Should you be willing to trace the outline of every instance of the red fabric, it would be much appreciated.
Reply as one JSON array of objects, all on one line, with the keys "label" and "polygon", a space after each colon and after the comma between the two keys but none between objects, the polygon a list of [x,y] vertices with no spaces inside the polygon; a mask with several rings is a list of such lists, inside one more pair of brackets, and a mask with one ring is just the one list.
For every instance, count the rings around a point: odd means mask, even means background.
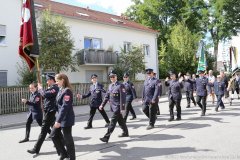
[{"label": "red fabric", "polygon": [[27,63],[30,70],[30,71],[34,68],[35,64],[35,58],[30,56],[30,53],[33,46],[33,35],[32,28],[31,13],[31,9],[30,0],[23,0],[22,9],[22,14],[21,23],[22,21],[20,28],[20,39],[19,50],[19,54]]}]

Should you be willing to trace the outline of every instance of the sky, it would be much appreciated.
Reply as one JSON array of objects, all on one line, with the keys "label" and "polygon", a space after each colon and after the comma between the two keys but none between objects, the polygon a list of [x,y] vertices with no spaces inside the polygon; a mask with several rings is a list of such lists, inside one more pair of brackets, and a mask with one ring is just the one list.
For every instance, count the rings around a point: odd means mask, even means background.
[{"label": "sky", "polygon": [[124,13],[128,7],[132,4],[131,0],[52,0],[54,1],[68,4],[77,6],[84,7],[84,8],[89,7],[91,9],[95,10],[112,14],[117,15],[121,15],[121,13]]}]

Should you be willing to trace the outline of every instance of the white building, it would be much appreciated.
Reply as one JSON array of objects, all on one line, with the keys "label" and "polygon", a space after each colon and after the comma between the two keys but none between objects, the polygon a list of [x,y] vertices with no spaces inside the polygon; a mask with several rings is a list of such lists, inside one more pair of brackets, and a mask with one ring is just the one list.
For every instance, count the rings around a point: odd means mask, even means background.
[{"label": "white building", "polygon": [[[82,56],[84,57],[81,66],[79,66],[79,72],[69,72],[67,73],[72,83],[88,82],[91,74],[95,73],[99,75],[100,81],[107,81],[107,74],[111,66],[114,65],[116,58],[115,53],[119,53],[121,47],[128,50],[131,45],[142,45],[145,55],[146,68],[153,68],[158,75],[158,64],[157,41],[158,32],[142,25],[128,20],[124,17],[109,14],[92,10],[88,8],[83,8],[46,0],[35,0],[35,10],[39,16],[38,12],[49,7],[54,14],[62,16],[67,25],[70,27],[71,33],[74,40],[75,50],[86,49]],[[10,1],[1,1],[3,7],[0,9],[0,52],[1,56],[0,63],[0,85],[14,85],[18,77],[17,72],[16,63],[20,61],[20,57],[18,55],[19,33],[21,6],[21,1],[17,0],[12,0]],[[110,48],[113,48],[113,53],[111,54],[106,51]],[[138,75],[137,79],[143,79],[145,75]]]}]

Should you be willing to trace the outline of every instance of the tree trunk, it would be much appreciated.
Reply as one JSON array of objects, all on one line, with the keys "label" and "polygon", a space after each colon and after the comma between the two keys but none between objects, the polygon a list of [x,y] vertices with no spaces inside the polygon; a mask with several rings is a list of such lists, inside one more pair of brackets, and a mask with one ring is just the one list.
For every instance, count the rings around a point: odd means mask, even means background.
[{"label": "tree trunk", "polygon": [[213,68],[214,71],[217,71],[218,68],[217,67],[218,65],[217,64],[218,50],[218,41],[217,41],[215,42],[214,43],[214,52],[215,62]]}]

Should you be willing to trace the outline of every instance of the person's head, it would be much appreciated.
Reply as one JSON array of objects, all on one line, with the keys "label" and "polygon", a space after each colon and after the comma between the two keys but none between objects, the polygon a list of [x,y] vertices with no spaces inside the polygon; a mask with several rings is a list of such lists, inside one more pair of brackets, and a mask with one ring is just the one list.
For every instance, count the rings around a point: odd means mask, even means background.
[{"label": "person's head", "polygon": [[129,74],[128,73],[124,73],[123,78],[124,82],[127,82],[129,79]]},{"label": "person's head", "polygon": [[110,81],[113,83],[115,83],[117,80],[117,75],[115,71],[111,70],[109,74]]},{"label": "person's head", "polygon": [[213,71],[212,70],[208,70],[210,71],[208,72],[211,77],[213,75]]},{"label": "person's head", "polygon": [[37,83],[34,83],[34,82],[30,84],[29,87],[30,92],[33,93],[37,91],[37,85],[38,87]]},{"label": "person's head", "polygon": [[222,75],[217,75],[217,81],[220,82],[222,77],[220,76]]},{"label": "person's head", "polygon": [[221,77],[224,77],[225,75],[225,74],[223,70],[221,70],[220,73]]},{"label": "person's head", "polygon": [[145,70],[146,73],[148,78],[150,78],[154,77],[154,74],[153,69],[149,68]]},{"label": "person's head", "polygon": [[196,74],[192,74],[192,78],[195,79],[196,78]]},{"label": "person's head", "polygon": [[55,77],[53,75],[47,74],[46,77],[46,79],[48,86],[53,86],[51,85],[55,84]]},{"label": "person's head", "polygon": [[189,73],[185,73],[187,74],[183,77],[187,80],[191,78],[191,76]]},{"label": "person's head", "polygon": [[63,88],[70,88],[71,89],[72,88],[68,78],[65,74],[62,73],[58,73],[60,74],[55,75],[56,85],[57,83],[58,87]]},{"label": "person's head", "polygon": [[199,77],[203,77],[205,75],[203,70],[200,70],[198,71]]},{"label": "person's head", "polygon": [[179,75],[175,72],[174,71],[170,71],[169,74],[171,80],[176,80],[178,76]]},{"label": "person's head", "polygon": [[95,74],[93,74],[92,73],[91,78],[92,83],[96,83],[97,81],[98,76]]}]

